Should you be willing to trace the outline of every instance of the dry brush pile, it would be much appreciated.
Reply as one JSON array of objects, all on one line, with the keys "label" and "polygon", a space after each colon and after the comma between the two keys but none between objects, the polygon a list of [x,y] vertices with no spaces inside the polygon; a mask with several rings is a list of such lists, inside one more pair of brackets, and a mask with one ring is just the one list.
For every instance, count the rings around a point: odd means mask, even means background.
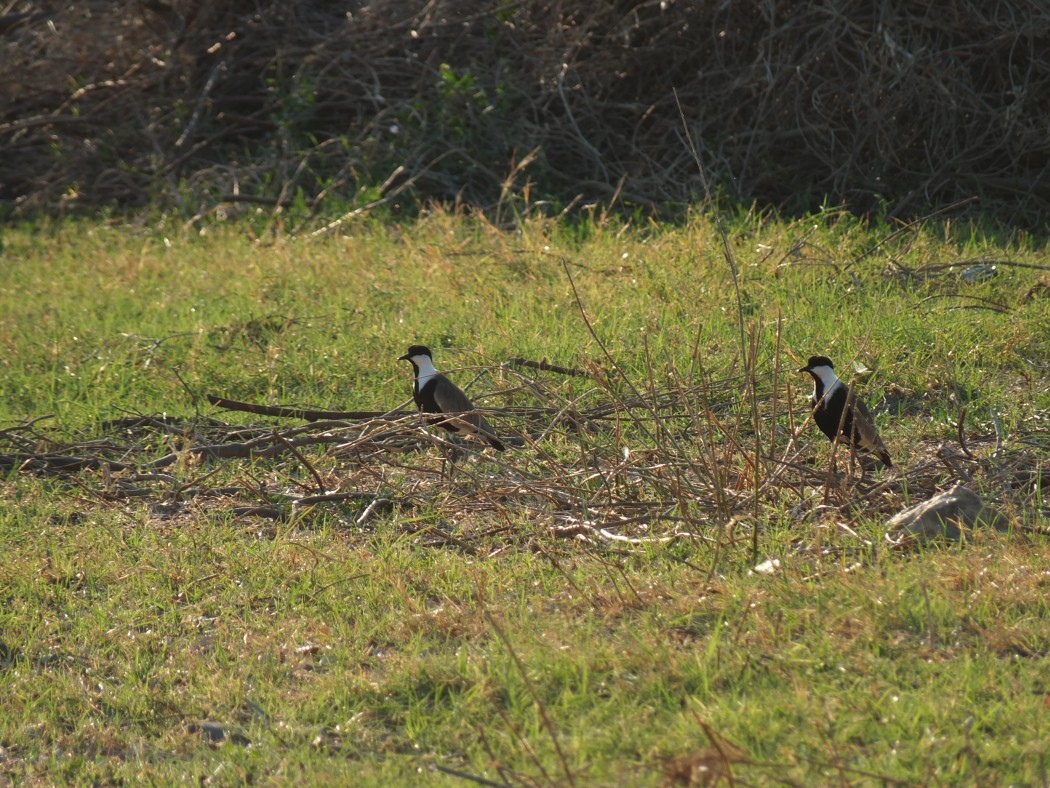
[{"label": "dry brush pile", "polygon": [[[651,371],[646,381],[630,382],[614,365],[580,371],[519,359],[479,372],[500,386],[488,399],[512,403],[484,411],[512,448],[497,454],[470,443],[456,447],[422,428],[418,415],[400,406],[387,412],[310,411],[208,397],[220,409],[251,414],[249,423],[238,425],[213,417],[128,416],[103,424],[101,434],[73,442],[58,440],[41,419],[0,430],[0,470],[9,475],[32,474],[65,479],[75,491],[70,510],[55,515],[87,519],[104,510],[154,522],[215,520],[274,533],[311,528],[322,519],[357,539],[391,528],[425,547],[449,547],[480,555],[507,549],[548,549],[552,539],[591,550],[642,551],[684,543],[717,564],[721,555],[753,560],[792,543],[794,555],[817,561],[832,557],[866,560],[883,547],[867,525],[960,482],[979,490],[1021,528],[1048,515],[1039,492],[1046,483],[1044,462],[1050,438],[1044,429],[1005,437],[1000,430],[980,435],[959,422],[956,441],[929,440],[912,450],[906,462],[883,474],[871,474],[841,450],[834,469],[824,462],[826,443],[795,403],[792,369],[754,370],[716,380],[704,369]],[[573,372],[589,386],[583,393],[568,396],[557,378]],[[767,540],[775,530],[779,548]]]},{"label": "dry brush pile", "polygon": [[0,18],[0,198],[8,216],[55,214],[104,206],[177,208],[184,216],[298,205],[321,224],[331,205],[371,205],[382,199],[462,201],[488,210],[549,197],[562,206],[616,199],[644,210],[683,203],[705,192],[684,129],[694,139],[716,190],[735,198],[807,210],[827,199],[860,212],[883,208],[892,215],[920,214],[977,196],[981,210],[1015,223],[1042,226],[1050,205],[1050,133],[1050,5],[1034,0],[961,1],[949,4],[746,0],[728,3],[643,2],[572,3],[531,0],[480,4],[463,0],[379,0],[338,4],[314,0],[237,0],[221,4],[190,0],[39,2],[9,2]]}]

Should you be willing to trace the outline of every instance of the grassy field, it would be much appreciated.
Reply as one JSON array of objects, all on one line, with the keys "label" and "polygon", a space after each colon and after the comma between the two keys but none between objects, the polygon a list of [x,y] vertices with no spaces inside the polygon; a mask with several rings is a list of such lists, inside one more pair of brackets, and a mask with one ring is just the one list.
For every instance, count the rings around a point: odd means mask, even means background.
[{"label": "grassy field", "polygon": [[[0,774],[12,783],[125,782],[587,785],[969,783],[1046,785],[1050,768],[1050,545],[1043,487],[1050,448],[1050,274],[1043,243],[942,224],[905,229],[868,225],[834,212],[793,222],[742,214],[725,220],[736,279],[714,222],[701,214],[678,226],[526,219],[511,230],[436,210],[408,225],[363,222],[319,238],[270,236],[247,220],[189,235],[183,229],[82,223],[5,230],[0,251],[0,468]],[[395,359],[419,341],[517,445],[501,454],[468,450],[450,474],[443,447],[410,416],[389,416],[410,397],[410,366]],[[813,353],[829,354],[870,403],[897,467],[859,475],[841,455],[831,477],[829,444],[807,419],[808,377],[794,372]],[[963,543],[894,548],[883,539],[887,517],[961,480],[1011,518],[1011,533],[975,532]],[[205,397],[370,413],[315,423],[214,408]],[[520,363],[521,359],[579,370],[575,376]],[[775,558],[776,572],[752,571]]]}]

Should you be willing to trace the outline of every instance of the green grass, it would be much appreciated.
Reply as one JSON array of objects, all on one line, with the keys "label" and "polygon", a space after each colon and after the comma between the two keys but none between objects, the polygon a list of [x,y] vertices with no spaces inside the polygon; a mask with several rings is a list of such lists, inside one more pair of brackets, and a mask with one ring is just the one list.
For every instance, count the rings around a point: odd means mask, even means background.
[{"label": "green grass", "polygon": [[[1045,783],[1050,765],[1050,548],[1043,494],[1050,400],[1050,291],[1043,246],[949,227],[909,231],[864,255],[893,231],[834,214],[793,222],[743,215],[728,220],[750,351],[741,352],[736,292],[714,223],[701,215],[678,227],[524,220],[513,233],[437,209],[410,226],[361,222],[342,236],[257,243],[249,225],[210,226],[206,235],[88,223],[6,230],[0,291],[0,425],[1,451],[93,453],[137,465],[200,443],[225,429],[206,420],[270,427],[296,423],[211,409],[203,393],[260,403],[387,411],[409,397],[409,369],[395,358],[419,341],[485,406],[616,407],[619,416],[582,435],[560,427],[534,446],[465,462],[451,480],[440,478],[437,449],[358,457],[322,443],[301,448],[303,459],[203,460],[185,452],[157,478],[104,470],[49,475],[10,471],[0,492],[0,775],[17,782],[405,783],[466,784],[453,771],[510,784],[657,784],[728,776],[750,783]],[[810,383],[793,370],[816,351],[875,370],[859,386],[873,406],[884,391],[894,407],[877,411],[880,429],[900,470],[824,487],[828,444],[810,423],[790,445]],[[964,544],[903,552],[884,549],[881,525],[890,514],[958,480],[937,446],[952,449],[973,487],[1015,519],[1012,534],[979,533]],[[394,505],[363,521],[356,501],[331,502],[292,513],[287,495],[315,491],[314,471],[327,489],[387,495]],[[106,421],[132,413],[178,416],[177,432],[114,430]],[[498,365],[514,356],[585,368],[590,377],[573,378]],[[637,542],[569,538],[568,527],[588,517]],[[999,275],[971,285],[957,275],[975,259],[999,261]],[[646,406],[627,407],[633,392],[670,398],[657,426]],[[493,413],[500,430],[535,432],[536,420]],[[759,457],[748,390],[732,376],[749,370],[755,378]],[[755,527],[760,557],[782,560],[776,574],[752,573]],[[207,742],[198,727],[214,720],[239,738]],[[267,504],[281,510],[278,519],[237,514],[234,506]],[[963,410],[970,460],[959,453],[957,424]],[[645,510],[644,523],[614,525]]]}]

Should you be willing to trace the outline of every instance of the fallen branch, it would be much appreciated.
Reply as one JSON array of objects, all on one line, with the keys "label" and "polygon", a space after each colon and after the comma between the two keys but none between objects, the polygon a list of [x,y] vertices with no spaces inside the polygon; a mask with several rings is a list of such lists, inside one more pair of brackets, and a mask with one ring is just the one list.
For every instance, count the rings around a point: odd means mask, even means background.
[{"label": "fallen branch", "polygon": [[274,443],[267,442],[269,435],[249,441],[240,443],[212,444],[188,448],[182,452],[173,452],[149,463],[142,467],[153,469],[168,467],[178,461],[179,457],[186,454],[214,459],[249,459],[272,458],[291,451],[295,448],[307,445],[343,442],[342,436],[322,435],[312,435]]},{"label": "fallen branch", "polygon": [[624,543],[635,545],[650,544],[663,544],[682,539],[697,539],[709,542],[715,542],[711,538],[698,534],[685,532],[656,537],[630,537],[613,533],[606,529],[585,523],[579,522],[564,526],[554,526],[550,528],[550,533],[557,538],[572,538],[580,536],[595,536],[608,541]]},{"label": "fallen branch", "polygon": [[227,410],[251,413],[257,415],[303,419],[307,421],[334,420],[360,420],[382,418],[395,418],[410,415],[412,411],[397,409],[389,411],[347,411],[319,410],[290,406],[276,406],[262,405],[238,401],[207,393],[206,398],[211,405]]},{"label": "fallen branch", "polygon": [[282,519],[284,515],[280,510],[274,507],[260,506],[242,506],[232,508],[232,514],[237,517],[256,516],[276,520]]},{"label": "fallen branch", "polygon": [[123,463],[97,458],[66,455],[17,453],[0,455],[0,470],[10,471],[14,469],[50,473],[73,472],[90,469],[97,469],[107,465],[111,470],[126,470],[134,467]]},{"label": "fallen branch", "polygon": [[964,406],[961,410],[958,422],[958,438],[960,446],[963,452],[967,457],[972,459],[973,456],[966,444],[964,428],[965,420],[967,413],[967,408]]},{"label": "fallen branch", "polygon": [[549,363],[545,360],[535,361],[519,357],[511,357],[506,363],[509,365],[519,366],[573,376],[587,376],[587,372],[574,368],[565,367]]}]

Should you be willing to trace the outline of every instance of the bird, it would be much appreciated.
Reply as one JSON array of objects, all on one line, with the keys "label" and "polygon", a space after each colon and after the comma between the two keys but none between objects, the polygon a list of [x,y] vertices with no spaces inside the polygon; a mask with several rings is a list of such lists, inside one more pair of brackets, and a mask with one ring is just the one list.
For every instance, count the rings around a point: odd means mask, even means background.
[{"label": "bird", "polygon": [[813,408],[813,418],[820,430],[833,442],[841,427],[841,435],[857,453],[873,453],[887,468],[892,466],[890,455],[879,435],[866,405],[837,377],[831,359],[825,356],[812,356],[798,372],[810,374],[814,381],[814,392],[810,401]]},{"label": "bird", "polygon": [[434,367],[431,350],[424,345],[413,345],[398,359],[412,363],[414,373],[413,398],[421,414],[444,414],[444,418],[429,418],[428,422],[450,432],[479,437],[498,451],[502,451],[506,448],[491,425],[475,407],[467,395]]}]

